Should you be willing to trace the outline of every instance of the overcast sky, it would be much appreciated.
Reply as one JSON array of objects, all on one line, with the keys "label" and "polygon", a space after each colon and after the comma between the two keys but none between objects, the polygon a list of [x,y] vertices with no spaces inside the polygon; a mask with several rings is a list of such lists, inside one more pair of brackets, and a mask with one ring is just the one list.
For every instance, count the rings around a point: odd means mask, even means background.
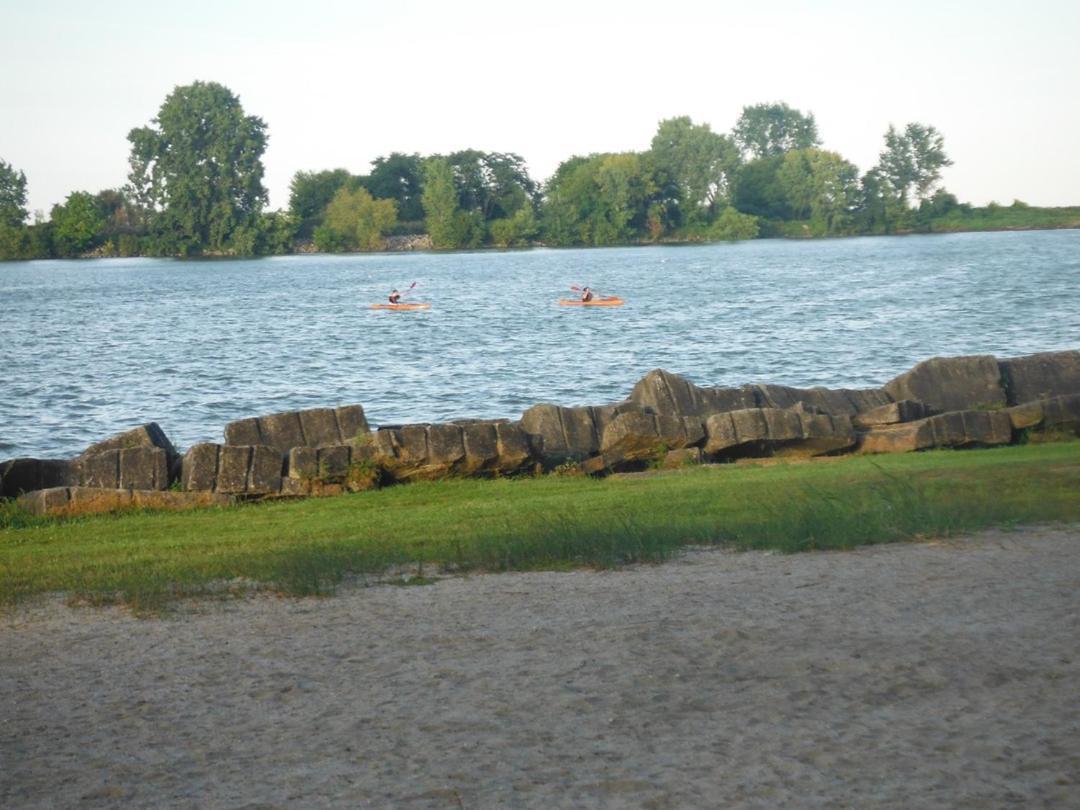
[{"label": "overcast sky", "polygon": [[660,119],[684,114],[726,133],[745,105],[780,100],[815,114],[825,148],[840,152],[864,171],[876,162],[886,127],[916,121],[937,126],[955,165],[944,173],[947,188],[975,204],[1018,198],[1037,205],[1080,205],[1080,2],[1060,0],[875,3],[871,0],[736,2],[544,0],[535,4],[510,0],[241,2],[194,0],[174,4],[129,0],[0,0],[0,157],[27,173],[30,208],[47,210],[74,190],[96,191],[126,182],[129,129],[149,124],[172,88],[198,80],[220,81],[239,96],[246,112],[266,120],[270,142],[264,157],[271,207],[287,207],[289,181],[296,171],[337,168],[365,174],[372,158],[394,151],[429,153],[469,148],[519,153],[542,181],[570,154],[646,149]]}]

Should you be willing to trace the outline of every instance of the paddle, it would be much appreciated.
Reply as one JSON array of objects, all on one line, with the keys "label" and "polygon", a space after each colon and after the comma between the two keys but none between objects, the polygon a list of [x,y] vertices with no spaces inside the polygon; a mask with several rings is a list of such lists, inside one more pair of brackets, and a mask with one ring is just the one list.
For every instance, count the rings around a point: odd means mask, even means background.
[{"label": "paddle", "polygon": [[414,281],[401,295],[402,298],[407,295],[417,286],[418,282]]}]

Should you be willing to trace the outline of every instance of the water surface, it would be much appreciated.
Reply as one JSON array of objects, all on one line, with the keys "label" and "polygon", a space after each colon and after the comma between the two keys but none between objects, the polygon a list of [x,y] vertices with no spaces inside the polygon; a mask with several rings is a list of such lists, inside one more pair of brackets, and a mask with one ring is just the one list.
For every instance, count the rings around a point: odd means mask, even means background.
[{"label": "water surface", "polygon": [[[0,457],[72,455],[99,439],[145,421],[158,421],[177,445],[219,440],[226,421],[288,409],[361,402],[373,424],[475,417],[515,417],[533,403],[592,404],[621,400],[648,370],[661,366],[707,386],[757,382],[854,387],[878,385],[929,356],[986,353],[1002,356],[1080,347],[1080,230],[801,241],[762,240],[731,245],[437,254],[319,255],[219,261],[136,259],[0,263]],[[627,299],[620,309],[564,308],[555,302],[583,283]],[[433,303],[429,312],[371,312],[367,305],[417,280],[412,298]]]}]

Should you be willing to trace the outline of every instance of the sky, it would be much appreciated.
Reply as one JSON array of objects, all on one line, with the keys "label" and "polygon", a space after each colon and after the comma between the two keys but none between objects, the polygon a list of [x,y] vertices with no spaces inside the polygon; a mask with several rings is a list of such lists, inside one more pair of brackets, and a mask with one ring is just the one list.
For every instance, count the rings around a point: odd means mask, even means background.
[{"label": "sky", "polygon": [[839,0],[747,2],[545,0],[541,2],[416,0],[279,2],[111,0],[0,0],[0,158],[27,174],[29,209],[47,211],[70,193],[119,187],[127,181],[130,129],[150,124],[173,87],[199,80],[223,83],[238,95],[246,112],[266,121],[270,139],[264,159],[271,208],[287,208],[289,183],[295,172],[339,168],[364,175],[372,159],[393,152],[446,153],[465,148],[518,153],[535,179],[544,180],[569,155],[647,149],[659,121],[682,114],[727,133],[745,106],[778,100],[815,115],[824,148],[839,152],[864,171],[876,163],[887,127],[915,121],[937,127],[955,164],[944,172],[944,185],[964,202],[1080,205],[1080,3],[1073,0],[888,2]]}]

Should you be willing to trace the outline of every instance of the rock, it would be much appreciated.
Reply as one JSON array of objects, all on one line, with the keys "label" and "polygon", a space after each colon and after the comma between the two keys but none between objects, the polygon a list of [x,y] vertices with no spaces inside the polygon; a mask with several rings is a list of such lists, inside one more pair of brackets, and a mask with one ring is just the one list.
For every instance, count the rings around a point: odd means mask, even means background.
[{"label": "rock", "polygon": [[597,455],[586,459],[578,463],[575,471],[579,474],[587,476],[597,476],[604,475],[611,471],[611,465],[607,459],[602,455]]},{"label": "rock", "polygon": [[539,452],[546,466],[553,466],[569,461],[579,461],[597,453],[600,445],[594,409],[589,407],[564,407],[546,403],[536,405],[525,411],[520,421],[522,429],[531,436],[540,437]]},{"label": "rock", "polygon": [[519,422],[495,423],[496,438],[498,454],[495,470],[503,474],[509,474],[520,471],[531,464],[536,458],[532,451],[527,434]]},{"label": "rock", "polygon": [[120,450],[114,449],[102,452],[82,455],[75,463],[76,471],[76,484],[83,487],[114,490],[120,488]]},{"label": "rock", "polygon": [[281,452],[275,448],[261,445],[251,447],[251,455],[248,468],[246,484],[244,494],[251,495],[271,494],[280,492],[283,468],[283,458]]},{"label": "rock", "polygon": [[[429,480],[449,476],[455,464],[464,457],[464,449],[461,437],[461,427],[456,425],[441,425],[435,427],[442,428],[450,427],[451,431],[437,430],[435,436],[435,458],[429,455],[429,425],[404,425],[396,427],[381,427],[375,434],[375,460],[393,479],[401,481],[416,480]],[[455,443],[453,435],[456,431],[457,439]]]},{"label": "rock", "polygon": [[160,447],[138,446],[119,450],[119,488],[146,491],[156,491],[167,490],[171,484],[170,475],[170,452]]},{"label": "rock", "polygon": [[276,448],[265,446],[238,446],[203,443],[193,446],[184,456],[181,467],[181,484],[184,491],[212,492],[243,496],[259,496],[276,494],[281,490],[282,482],[283,457]]},{"label": "rock", "polygon": [[670,451],[665,454],[661,462],[661,469],[679,469],[691,466],[700,465],[704,459],[703,450],[699,447],[689,447]]},{"label": "rock", "polygon": [[1043,427],[1054,429],[1072,429],[1080,432],[1080,393],[1056,397],[1043,401]]},{"label": "rock", "polygon": [[859,453],[882,453],[905,452],[935,448],[950,447],[991,446],[1009,444],[1012,439],[1012,426],[1009,414],[1004,411],[957,411],[933,416],[910,423],[872,428],[859,437],[858,449]]},{"label": "rock", "polygon": [[857,439],[849,415],[816,414],[783,409],[766,408],[762,409],[748,409],[713,415],[705,423],[707,437],[704,448],[706,453],[725,457],[767,455],[795,457],[814,456],[852,447]]},{"label": "rock", "polygon": [[895,425],[874,427],[859,436],[858,445],[858,452],[866,454],[911,452],[934,447],[934,433],[927,418],[914,422]]},{"label": "rock", "polygon": [[1080,394],[1073,394],[1034,401],[1006,409],[1012,428],[1017,431],[1032,428],[1058,430],[1080,430]]},{"label": "rock", "polygon": [[891,397],[881,389],[831,389],[820,387],[805,389],[769,384],[761,384],[752,386],[756,394],[756,407],[779,409],[790,409],[798,405],[807,406],[821,413],[841,415],[852,415],[886,405],[891,402]]},{"label": "rock", "polygon": [[181,486],[184,491],[213,491],[216,482],[220,451],[220,445],[209,443],[200,443],[191,447],[183,457],[181,467]]},{"label": "rock", "polygon": [[306,446],[317,447],[349,444],[355,441],[361,441],[371,432],[362,408],[359,404],[334,408],[322,408],[285,412],[231,422],[225,426],[225,444],[240,446],[270,446],[285,454],[294,447]]},{"label": "rock", "polygon": [[66,460],[23,458],[18,458],[0,462],[0,481],[2,485],[0,497],[16,497],[20,494],[48,488],[69,486],[78,482],[73,464]]},{"label": "rock", "polygon": [[628,401],[638,407],[669,416],[697,417],[704,418],[714,413],[758,407],[754,389],[748,386],[735,389],[727,388],[700,388],[680,376],[661,369],[657,369],[650,372],[635,385]]},{"label": "rock", "polygon": [[59,487],[41,490],[19,497],[19,503],[29,512],[37,515],[72,516],[117,511],[133,508],[146,509],[178,510],[210,506],[222,506],[234,503],[235,499],[225,495],[202,492],[184,492],[89,488],[81,487]]},{"label": "rock", "polygon": [[1000,374],[1003,380],[1009,405],[1019,405],[1033,401],[1068,395],[1080,394],[1080,351],[1047,352],[999,361]]},{"label": "rock", "polygon": [[114,450],[121,450],[135,448],[160,448],[166,452],[170,460],[177,455],[176,449],[160,427],[156,422],[150,422],[114,436],[90,446],[80,456],[86,456]]},{"label": "rock", "polygon": [[601,452],[609,463],[650,459],[669,450],[684,448],[701,443],[705,437],[704,426],[698,417],[678,417],[641,411],[627,411],[616,416],[604,430],[601,445]]},{"label": "rock", "polygon": [[997,360],[988,355],[946,358],[933,358],[919,363],[911,370],[895,378],[884,386],[884,390],[894,400],[912,399],[922,402],[931,413],[1000,408],[1006,406],[1006,397]]},{"label": "rock", "polygon": [[878,406],[854,415],[851,419],[857,428],[868,428],[881,425],[897,424],[914,421],[921,419],[928,415],[924,404],[915,400],[909,400],[905,399]]},{"label": "rock", "polygon": [[434,424],[427,427],[427,465],[445,468],[448,471],[455,469],[465,458],[465,453],[463,441],[463,430],[460,426],[451,424]]},{"label": "rock", "polygon": [[471,422],[461,426],[464,452],[464,462],[462,466],[462,472],[467,475],[476,475],[493,468],[498,457],[498,445],[495,424],[487,422]]}]

